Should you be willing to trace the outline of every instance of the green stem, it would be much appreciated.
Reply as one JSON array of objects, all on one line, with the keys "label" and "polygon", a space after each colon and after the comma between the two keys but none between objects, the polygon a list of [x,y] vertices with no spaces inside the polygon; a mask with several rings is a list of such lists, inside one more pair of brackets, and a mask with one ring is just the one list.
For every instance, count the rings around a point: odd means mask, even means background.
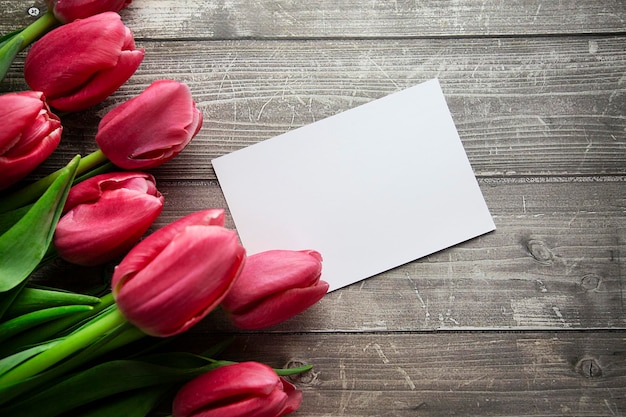
[{"label": "green stem", "polygon": [[43,15],[20,32],[24,39],[23,39],[21,48],[22,50],[25,48],[56,25],[60,23],[54,16],[51,9]]},{"label": "green stem", "polygon": [[19,365],[6,373],[0,377],[0,390],[13,384],[18,383],[43,371],[53,366],[64,359],[88,346],[108,332],[125,323],[125,318],[117,308],[113,308],[101,317],[69,335],[60,342],[47,350]]},{"label": "green stem", "polygon": [[[0,213],[11,211],[28,204],[40,197],[56,179],[61,173],[62,169],[54,172],[34,183],[30,184],[19,190],[3,198],[0,204]],[[108,160],[102,151],[98,150],[80,159],[76,173],[76,177],[94,168]]]},{"label": "green stem", "polygon": [[312,369],[314,367],[311,365],[304,365],[302,366],[293,368],[275,369],[274,369],[276,373],[280,376],[287,376],[294,375],[306,372]]},{"label": "green stem", "polygon": [[0,358],[20,350],[25,346],[33,345],[38,343],[42,343],[49,339],[64,336],[70,333],[78,327],[80,323],[83,323],[93,318],[104,310],[108,308],[115,302],[111,293],[100,297],[100,302],[95,305],[92,311],[60,319],[48,324],[42,328],[33,329],[16,336],[0,345]]}]

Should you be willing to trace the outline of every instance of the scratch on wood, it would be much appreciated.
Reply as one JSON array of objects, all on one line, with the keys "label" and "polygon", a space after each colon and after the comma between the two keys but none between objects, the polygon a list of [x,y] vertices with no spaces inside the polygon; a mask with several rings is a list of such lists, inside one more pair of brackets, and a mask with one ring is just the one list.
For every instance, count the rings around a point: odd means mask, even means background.
[{"label": "scratch on wood", "polygon": [[406,382],[407,386],[412,390],[414,390],[417,388],[416,387],[412,380],[406,371],[400,367],[397,367],[398,372],[401,374]]},{"label": "scratch on wood", "polygon": [[424,300],[418,290],[417,286],[408,273],[405,273],[406,278],[408,279],[412,286],[415,294],[425,312],[425,320],[428,321],[430,317],[430,313],[429,312],[427,303]]},{"label": "scratch on wood", "polygon": [[276,93],[276,94],[268,99],[262,106],[257,115],[256,120],[257,121],[259,121],[263,112],[264,112],[266,106],[275,98],[278,93]]},{"label": "scratch on wood", "polygon": [[542,5],[541,2],[538,6],[534,16],[533,22],[535,22],[537,18],[539,15]]},{"label": "scratch on wood", "polygon": [[[511,300],[511,308],[513,311],[513,318],[518,326],[553,327],[562,327],[569,328],[575,326],[580,326],[580,322],[577,317],[570,317],[567,319],[558,306],[563,305],[572,306],[572,300],[565,296],[561,295],[552,295],[545,293],[536,298],[526,298],[518,300]],[[570,312],[570,314],[575,314],[575,312]],[[553,306],[548,308],[546,306]]]},{"label": "scratch on wood", "polygon": [[604,402],[606,406],[611,413],[611,415],[616,416],[618,415],[613,409],[608,400],[606,399],[604,399]]},{"label": "scratch on wood", "polygon": [[383,351],[381,346],[379,344],[375,343],[368,343],[363,350],[364,352],[370,348],[371,347],[374,349],[384,364],[388,364],[390,362]]},{"label": "scratch on wood", "polygon": [[563,323],[564,327],[571,327],[571,324],[567,322],[566,321],[559,308],[555,306],[552,307],[552,308],[555,314],[559,320]]},{"label": "scratch on wood", "polygon": [[390,81],[397,89],[400,89],[400,87],[383,68],[379,65],[368,55],[367,57],[370,62]]},{"label": "scratch on wood", "polygon": [[339,377],[341,381],[342,389],[347,389],[348,387],[348,382],[346,377],[345,364],[343,359],[341,359],[339,363]]}]

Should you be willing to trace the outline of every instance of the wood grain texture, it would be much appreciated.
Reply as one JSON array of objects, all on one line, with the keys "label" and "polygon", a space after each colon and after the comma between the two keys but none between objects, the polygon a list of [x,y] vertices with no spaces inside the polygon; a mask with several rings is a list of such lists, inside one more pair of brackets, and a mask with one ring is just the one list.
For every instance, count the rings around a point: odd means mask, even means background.
[{"label": "wood grain texture", "polygon": [[[626,31],[626,5],[623,0],[583,1],[570,0],[554,1],[530,0],[495,0],[455,2],[403,0],[365,2],[356,0],[343,1],[319,0],[304,2],[289,0],[261,0],[252,2],[244,0],[196,1],[191,0],[137,1],[121,13],[138,38],[165,39],[226,39],[249,38],[310,39],[319,38],[444,37],[575,34],[586,33],[613,33]],[[46,10],[44,1],[21,2],[2,0],[0,4],[3,15],[0,29],[3,33],[13,29],[17,23],[24,24],[33,19],[26,11],[32,6]]]},{"label": "wood grain texture", "polygon": [[[100,117],[116,105],[137,94],[157,78],[171,78],[187,82],[205,116],[204,128],[185,153],[158,171],[163,179],[215,179],[210,159],[349,109],[432,78],[439,78],[470,161],[477,176],[589,175],[626,173],[626,37],[556,38],[508,39],[277,42],[273,41],[201,42],[144,42],[146,57],[139,70],[121,89],[92,112],[66,117],[63,143],[48,164],[57,167],[76,153],[95,150],[95,127]],[[25,89],[18,61],[0,91]]]},{"label": "wood grain texture", "polygon": [[[511,416],[621,416],[626,408],[626,340],[623,334],[604,332],[588,333],[528,332],[520,333],[357,334],[334,334],[244,335],[238,336],[226,355],[227,359],[238,360],[253,358],[262,359],[276,367],[287,367],[305,363],[314,364],[314,370],[298,378],[296,382],[304,391],[304,402],[297,415],[314,416],[448,416],[452,415]],[[191,339],[196,346],[208,346],[220,337],[194,335]]]},{"label": "wood grain texture", "polygon": [[[625,230],[623,224],[626,207],[626,189],[622,180],[599,181],[579,178],[562,181],[548,181],[544,179],[498,180],[481,180],[480,185],[497,227],[496,231],[329,294],[308,312],[270,330],[277,333],[301,331],[346,332],[473,330],[542,329],[626,329],[625,297],[623,287]],[[165,210],[153,228],[161,227],[188,213],[208,208],[228,208],[217,183],[158,182],[166,200]],[[84,276],[94,275],[94,268],[69,268],[60,262],[47,270],[48,279],[84,281]],[[219,331],[234,331],[223,316],[218,315]],[[227,228],[236,227],[231,217],[227,215]],[[208,329],[201,325],[195,331],[201,332]]]}]

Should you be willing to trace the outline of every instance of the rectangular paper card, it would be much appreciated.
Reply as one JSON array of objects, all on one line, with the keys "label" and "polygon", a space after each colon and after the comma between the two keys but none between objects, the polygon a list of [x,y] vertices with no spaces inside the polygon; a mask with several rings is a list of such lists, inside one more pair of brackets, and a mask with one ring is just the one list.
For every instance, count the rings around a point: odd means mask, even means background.
[{"label": "rectangular paper card", "polygon": [[495,226],[466,155],[438,81],[434,79],[215,159],[213,165],[243,245],[249,254],[273,249],[316,250],[323,255],[322,279],[329,282],[332,291],[494,230]]}]

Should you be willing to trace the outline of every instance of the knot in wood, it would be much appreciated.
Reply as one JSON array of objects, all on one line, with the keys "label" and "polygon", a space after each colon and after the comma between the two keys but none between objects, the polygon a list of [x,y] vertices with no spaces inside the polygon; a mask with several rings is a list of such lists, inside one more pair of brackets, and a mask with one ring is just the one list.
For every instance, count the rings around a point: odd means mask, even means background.
[{"label": "knot in wood", "polygon": [[586,358],[581,360],[580,360],[577,366],[578,372],[584,376],[588,378],[594,378],[602,376],[602,370],[597,361],[593,358]]},{"label": "knot in wood", "polygon": [[595,274],[588,274],[582,277],[581,284],[580,284],[582,288],[586,291],[590,291],[597,290],[601,282],[601,277]]},{"label": "knot in wood", "polygon": [[526,244],[528,250],[531,256],[538,262],[545,265],[551,265],[553,262],[553,254],[551,250],[546,246],[544,242],[539,240],[531,239]]},{"label": "knot in wood", "polygon": [[[286,377],[290,382],[308,385],[312,385],[317,378],[317,373],[312,370],[310,370],[299,374],[291,375]],[[307,363],[300,360],[295,359],[289,361],[284,368],[295,368],[307,365]]]}]

